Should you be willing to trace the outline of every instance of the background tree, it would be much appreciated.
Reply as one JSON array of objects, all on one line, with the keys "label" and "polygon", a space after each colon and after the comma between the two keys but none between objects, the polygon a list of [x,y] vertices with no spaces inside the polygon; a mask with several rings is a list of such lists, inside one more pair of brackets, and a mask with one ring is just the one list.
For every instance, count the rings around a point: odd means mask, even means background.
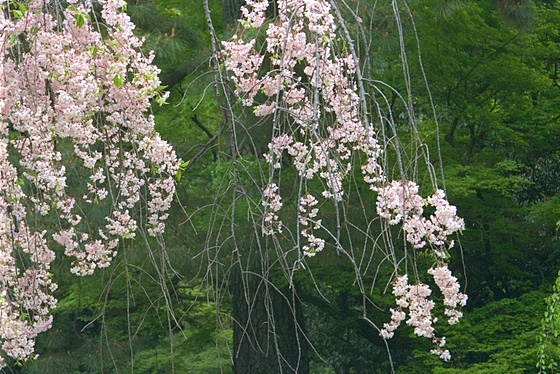
[{"label": "background tree", "polygon": [[[238,101],[244,106],[253,106],[253,116],[272,119],[272,140],[265,155],[269,169],[249,175],[250,188],[243,185],[244,179],[238,178],[247,168],[245,159],[233,160],[234,194],[245,195],[255,187],[261,189],[260,207],[249,200],[249,213],[265,217],[261,229],[259,220],[250,218],[253,233],[263,231],[264,240],[255,235],[255,245],[259,251],[262,282],[271,282],[272,264],[283,269],[288,284],[294,289],[295,270],[302,268],[312,271],[313,267],[303,256],[313,257],[327,247],[349,260],[348,268],[362,298],[362,319],[369,321],[367,310],[373,305],[363,286],[363,271],[377,261],[387,261],[391,270],[383,275],[376,274],[387,283],[399,273],[400,262],[415,261],[392,246],[393,239],[387,235],[388,248],[381,247],[377,238],[389,232],[387,223],[394,225],[403,220],[405,244],[423,249],[427,242],[433,246],[437,264],[432,271],[437,283],[440,276],[454,285],[457,280],[448,273],[444,261],[448,253],[441,246],[453,245],[446,237],[461,228],[463,222],[455,217],[455,210],[444,201],[444,191],[438,190],[426,201],[436,212],[428,218],[423,218],[423,203],[415,183],[406,181],[388,183],[380,162],[389,163],[389,158],[379,161],[383,152],[368,116],[380,115],[377,124],[383,129],[385,125],[381,113],[368,109],[360,70],[356,66],[356,52],[351,46],[350,34],[341,34],[347,44],[340,46],[335,41],[335,24],[347,30],[339,9],[323,2],[303,3],[300,9],[292,2],[278,3],[278,17],[266,23],[267,2],[250,2],[241,10],[244,16],[236,33],[230,41],[223,43],[226,69],[232,72],[231,78]],[[411,309],[409,323],[413,325],[417,334],[429,337],[440,346],[432,352],[447,360],[449,353],[443,349],[443,341],[434,337],[431,321],[431,302],[424,300],[417,309]],[[402,297],[400,307],[408,307],[408,300],[430,296],[429,286],[419,283],[409,286],[405,277],[399,277],[393,293]],[[381,134],[380,139],[391,158],[396,153],[396,173],[406,180],[415,177],[414,164],[400,148],[397,144],[393,149]],[[242,235],[231,233],[237,264],[250,276],[255,275],[237,239]],[[370,323],[385,339],[392,337],[394,330],[405,315],[400,308],[394,308],[392,322],[380,328]],[[377,212],[372,212],[352,197],[368,189],[377,192]],[[467,301],[462,294],[452,296],[443,290],[451,324],[460,313],[453,309]],[[260,301],[250,296],[250,287],[245,286],[246,309],[265,310]],[[252,368],[243,365],[242,358],[256,353],[238,351],[234,357],[235,371],[244,372]],[[272,306],[268,311],[269,326],[275,326],[277,317]],[[237,121],[236,107],[226,107],[226,117]],[[259,30],[263,24],[267,27],[266,40],[259,39]],[[362,264],[354,257],[373,258],[375,252],[380,257]],[[294,201],[283,204],[283,195],[292,195]],[[361,216],[359,224],[351,218],[354,210]],[[292,220],[280,220],[282,208]],[[232,232],[239,223],[234,220],[228,224]],[[220,89],[227,94],[229,87],[223,85]],[[375,219],[376,213],[389,221]],[[410,124],[414,129],[415,119],[410,116]],[[356,182],[361,172],[364,182]],[[298,368],[300,357],[291,368]],[[327,211],[324,218],[317,213]],[[291,310],[298,310],[296,301]],[[277,184],[277,178],[283,182],[284,186]],[[233,137],[238,136],[233,125]],[[319,236],[322,230],[327,240]],[[234,314],[234,324],[240,322]],[[291,170],[283,165],[292,165]],[[368,229],[360,232],[359,227]]]}]

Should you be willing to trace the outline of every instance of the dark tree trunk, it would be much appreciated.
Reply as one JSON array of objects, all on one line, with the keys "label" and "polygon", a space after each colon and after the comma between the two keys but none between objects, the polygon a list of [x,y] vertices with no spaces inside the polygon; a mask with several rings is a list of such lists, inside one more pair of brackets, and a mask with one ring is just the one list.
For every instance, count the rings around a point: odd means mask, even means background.
[{"label": "dark tree trunk", "polygon": [[301,303],[297,297],[295,289],[286,286],[278,288],[271,284],[269,280],[253,273],[244,273],[242,276],[239,270],[232,280],[234,332],[233,373],[241,374],[309,373],[307,342],[303,332]]},{"label": "dark tree trunk", "polygon": [[235,24],[241,15],[241,7],[245,4],[245,0],[222,0],[222,8],[223,26],[224,30],[227,30],[233,28]]},{"label": "dark tree trunk", "polygon": [[449,131],[448,134],[445,135],[445,139],[452,147],[456,147],[456,143],[454,138],[455,132],[458,126],[459,118],[457,117],[455,117],[453,121]]},{"label": "dark tree trunk", "polygon": [[[258,264],[249,267],[251,271],[241,270],[241,266],[233,272],[229,284],[232,295],[233,339],[233,374],[267,374],[286,373],[309,374],[308,344],[304,332],[302,306],[295,287],[289,288],[284,279],[284,285],[276,286],[269,272],[260,271],[262,265],[258,259]],[[240,115],[241,120],[237,120],[227,108],[224,111],[224,132],[228,156],[234,159],[248,155],[260,157],[268,150],[267,146],[272,136],[272,120],[254,117],[250,111]],[[245,4],[245,0],[222,0],[223,25],[226,35],[234,28],[241,15],[240,7]],[[269,16],[274,14],[275,6],[270,6],[268,12]],[[243,260],[249,261],[250,254],[246,253]]]}]

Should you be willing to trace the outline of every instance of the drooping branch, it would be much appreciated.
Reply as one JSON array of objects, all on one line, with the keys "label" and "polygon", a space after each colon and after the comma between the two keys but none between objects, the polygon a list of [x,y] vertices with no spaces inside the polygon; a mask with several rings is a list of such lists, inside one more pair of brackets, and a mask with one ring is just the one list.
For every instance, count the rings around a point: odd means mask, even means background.
[{"label": "drooping branch", "polygon": [[[262,234],[281,242],[287,230],[293,237],[293,244],[304,256],[313,257],[330,246],[346,256],[356,270],[356,282],[367,299],[352,246],[346,250],[341,230],[352,218],[345,212],[351,191],[346,188],[358,174],[377,199],[377,219],[364,209],[367,221],[379,219],[386,236],[388,265],[393,267],[394,281],[398,282],[406,268],[407,256],[397,253],[388,226],[400,225],[406,244],[414,250],[430,248],[436,265],[427,272],[435,277],[447,266],[445,262],[454,243],[449,237],[463,228],[464,223],[456,214],[456,209],[447,202],[444,192],[433,185],[433,194],[427,198],[421,197],[419,185],[407,178],[398,139],[387,139],[384,131],[378,133],[368,117],[368,99],[362,85],[362,75],[357,57],[338,44],[338,38],[346,41],[344,45],[353,45],[349,32],[339,34],[338,22],[345,22],[341,18],[335,19],[333,15],[335,4],[320,0],[278,1],[278,17],[267,21],[268,0],[247,0],[237,33],[223,44],[224,67],[229,71],[237,99],[243,106],[252,107],[254,116],[272,119],[273,133],[265,158],[269,165],[268,183],[262,189]],[[445,339],[436,337],[432,325],[436,320],[432,309],[431,290],[415,275],[415,284],[401,287],[406,292],[394,291],[396,297],[411,292],[392,314],[392,322],[376,328],[385,339],[389,339],[400,321],[405,320],[416,327],[416,334],[432,339],[436,346],[431,352],[445,360],[449,359],[449,352],[443,348]],[[283,220],[282,169],[285,162],[291,163],[297,174],[296,223]],[[388,181],[388,152],[396,153],[403,180]],[[334,208],[334,223],[322,218],[322,210],[326,205]],[[409,86],[409,97],[405,103],[411,126],[415,125]],[[417,305],[408,309],[408,315],[402,310],[410,305],[416,290],[423,290]],[[266,39],[261,41],[254,37],[254,31],[266,27]],[[454,286],[452,292],[462,300],[452,308],[463,305],[467,298]],[[427,216],[424,205],[430,206],[436,212]],[[409,84],[408,67],[403,66],[403,73]],[[398,6],[394,1],[393,6],[399,25]],[[394,124],[390,123],[392,133],[398,137]],[[377,120],[382,125],[386,121],[381,114]],[[416,166],[412,166],[412,178],[416,178]],[[301,256],[297,263],[307,266]],[[394,146],[389,150],[383,149],[381,145]],[[408,62],[403,50],[403,65]],[[370,305],[365,300],[364,311]],[[279,246],[277,251],[288,250]],[[448,313],[458,315],[454,309]],[[414,146],[424,148],[423,143]]]},{"label": "drooping branch", "polygon": [[[100,14],[90,1],[68,1],[69,6],[54,0],[47,8],[43,0],[32,0],[27,2],[4,4],[0,17],[0,219],[0,310],[2,351],[15,359],[24,361],[32,356],[36,335],[50,328],[52,318],[49,313],[56,303],[52,293],[57,289],[49,269],[55,258],[52,248],[62,249],[72,262],[72,272],[78,275],[92,274],[96,268],[108,267],[116,255],[121,238],[134,238],[139,228],[154,236],[162,234],[175,188],[174,176],[180,163],[172,149],[155,131],[153,117],[149,112],[152,100],[165,101],[165,96],[160,92],[159,71],[152,63],[153,55],[144,56],[140,51],[141,42],[133,33],[133,25],[123,9],[125,2],[120,0],[102,0]],[[108,213],[102,222],[91,222],[87,212],[98,205],[104,207]],[[71,165],[79,170],[82,185],[71,184],[67,171]],[[46,223],[55,218],[56,225]],[[12,229],[16,221],[18,230]]]}]

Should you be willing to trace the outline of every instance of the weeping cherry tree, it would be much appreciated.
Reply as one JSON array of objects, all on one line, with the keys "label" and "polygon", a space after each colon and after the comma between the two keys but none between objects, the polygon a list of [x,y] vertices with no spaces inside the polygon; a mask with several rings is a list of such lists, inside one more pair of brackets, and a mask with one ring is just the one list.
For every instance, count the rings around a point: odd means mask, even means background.
[{"label": "weeping cherry tree", "polygon": [[[154,119],[149,113],[151,99],[164,100],[159,87],[158,70],[151,62],[153,56],[140,53],[141,42],[133,33],[133,25],[123,10],[124,1],[52,1],[35,0],[23,2],[0,1],[0,243],[0,339],[3,353],[17,360],[24,361],[33,356],[36,335],[50,328],[52,323],[51,311],[58,302],[52,294],[57,288],[50,266],[57,256],[66,256],[71,262],[71,272],[79,276],[91,275],[96,269],[109,266],[116,255],[121,238],[133,238],[138,232],[160,238],[175,189],[174,177],[179,163],[173,150],[154,130]],[[88,219],[88,212],[103,204],[109,213],[101,222]],[[78,163],[80,175],[78,185],[71,185],[66,166]]]},{"label": "weeping cherry tree", "polygon": [[[445,337],[436,334],[436,298],[432,293],[433,286],[437,287],[444,317],[450,325],[457,323],[467,299],[447,265],[455,243],[452,236],[464,228],[464,223],[448,200],[417,129],[418,121],[414,113],[401,17],[401,12],[408,16],[406,3],[391,2],[401,48],[401,59],[407,91],[402,95],[374,78],[368,47],[372,42],[357,11],[344,2],[321,0],[247,0],[242,8],[237,30],[229,40],[214,44],[216,67],[216,91],[226,122],[232,164],[226,190],[232,193],[231,210],[218,221],[208,240],[209,263],[219,257],[224,244],[211,241],[225,229],[233,251],[231,272],[240,274],[241,286],[233,290],[234,310],[234,373],[255,372],[255,364],[277,372],[308,372],[305,323],[299,311],[301,302],[297,282],[298,272],[308,272],[319,295],[329,302],[313,269],[320,256],[335,255],[354,270],[354,287],[362,297],[361,317],[382,337],[390,353],[388,342],[403,321],[412,326],[415,334],[430,339],[434,345],[431,353],[446,361],[452,356],[445,346]],[[259,127],[269,130],[264,156],[267,165],[244,180],[246,145],[239,145],[248,138],[257,157],[262,139],[252,136]],[[395,300],[386,323],[370,319],[370,312],[379,308],[375,299],[376,288],[391,289]],[[387,90],[401,99],[409,135],[401,140]],[[244,234],[248,229],[235,214],[237,203],[248,219],[252,237],[249,241]],[[292,329],[292,347],[297,346],[295,357],[283,344],[285,329]],[[431,258],[431,267],[417,260],[421,253]],[[282,289],[277,279],[279,271],[291,292]],[[260,199],[255,201],[250,193],[251,188],[260,188]],[[283,310],[278,304],[288,304],[288,316]]]},{"label": "weeping cherry tree", "polygon": [[[401,98],[409,134],[406,145],[399,135],[386,92],[390,88],[375,80],[367,56],[368,36],[357,13],[346,4],[323,0],[246,0],[237,32],[228,41],[218,42],[207,6],[208,25],[212,35],[216,98],[224,115],[228,163],[222,190],[216,197],[212,224],[206,236],[204,270],[219,300],[227,293],[220,285],[227,283],[232,295],[234,338],[232,357],[234,372],[308,372],[307,341],[296,274],[307,271],[314,281],[315,261],[331,252],[352,269],[355,287],[362,298],[361,315],[387,345],[402,321],[412,326],[415,333],[433,341],[432,353],[444,360],[451,359],[443,336],[436,334],[436,299],[449,325],[458,322],[467,299],[447,265],[455,243],[451,237],[465,226],[454,206],[449,204],[417,130],[408,77],[406,51],[401,51],[403,73],[408,89]],[[152,57],[141,54],[142,41],[135,36],[123,0],[81,1],[34,0],[18,2],[3,0],[1,5],[0,127],[0,339],[3,353],[21,362],[33,357],[35,336],[51,328],[56,286],[50,267],[58,255],[70,259],[72,273],[82,277],[111,264],[123,239],[154,236],[163,248],[162,235],[175,189],[174,177],[180,164],[171,147],[156,134],[149,102],[165,100]],[[377,306],[373,290],[392,290],[394,304],[387,312],[385,322],[369,318]],[[256,172],[247,168],[243,140],[264,161]],[[392,1],[401,47],[403,36],[400,13],[407,5]],[[110,212],[101,220],[89,217],[88,212],[101,204]],[[70,163],[80,170],[78,181],[66,171]],[[430,255],[431,267],[416,260],[419,253]],[[252,137],[254,129],[264,130],[265,137]],[[315,282],[317,293],[321,294],[320,279]],[[431,294],[434,284],[440,295]],[[241,211],[247,222],[240,222]]]}]

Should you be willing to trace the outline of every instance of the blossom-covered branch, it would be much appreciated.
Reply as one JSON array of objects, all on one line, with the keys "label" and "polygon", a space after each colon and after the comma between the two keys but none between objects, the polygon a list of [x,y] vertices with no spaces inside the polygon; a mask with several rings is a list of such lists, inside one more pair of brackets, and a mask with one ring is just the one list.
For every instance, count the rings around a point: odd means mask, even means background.
[{"label": "blossom-covered branch", "polygon": [[[236,94],[245,106],[254,106],[254,114],[261,117],[266,116],[288,117],[287,122],[294,124],[288,128],[279,128],[269,145],[269,153],[264,156],[273,168],[279,168],[283,152],[287,152],[300,176],[306,180],[320,179],[325,187],[321,194],[323,198],[341,202],[344,195],[343,182],[354,168],[352,154],[358,151],[364,155],[366,161],[361,169],[366,181],[373,186],[386,180],[378,160],[382,152],[376,138],[372,124],[361,122],[356,83],[353,78],[357,69],[352,54],[337,55],[335,48],[336,27],[329,3],[321,0],[290,1],[278,1],[278,17],[267,25],[264,52],[257,49],[255,39],[244,40],[244,30],[261,27],[269,1],[248,1],[243,10],[242,28],[231,40],[223,43],[226,68],[231,71]],[[300,232],[309,242],[304,251],[305,255],[313,255],[324,247],[321,241],[312,234],[307,227]],[[261,69],[267,55],[271,65],[265,72]],[[307,209],[299,209],[300,215],[305,215]],[[275,230],[266,230],[265,234],[272,234]]]},{"label": "blossom-covered branch", "polygon": [[[464,228],[464,222],[456,213],[456,208],[447,202],[444,191],[433,186],[435,192],[425,200],[419,193],[419,185],[406,179],[389,181],[381,159],[386,152],[380,145],[389,143],[376,132],[373,124],[368,122],[363,98],[359,94],[359,69],[355,54],[337,44],[337,26],[330,3],[324,0],[277,0],[276,18],[266,20],[267,0],[248,0],[242,10],[241,26],[230,40],[223,42],[222,57],[241,105],[253,107],[253,114],[258,117],[272,117],[274,124],[274,132],[265,157],[271,168],[270,179],[263,191],[262,204],[264,208],[263,235],[274,235],[282,232],[280,187],[274,178],[285,163],[291,163],[299,175],[300,187],[297,214],[298,238],[302,239],[301,252],[306,256],[312,257],[325,248],[326,240],[320,237],[321,230],[336,241],[336,237],[324,227],[319,210],[323,202],[329,201],[336,206],[345,200],[345,183],[359,171],[372,192],[377,195],[377,215],[389,225],[401,224],[406,241],[416,250],[429,246],[433,251],[437,266],[429,271],[444,294],[445,314],[450,317],[450,323],[455,323],[462,314],[455,308],[466,304],[466,296],[460,293],[457,281],[443,263],[455,242],[449,237]],[[405,308],[409,313],[407,323],[412,325],[418,335],[432,338],[438,346],[431,352],[446,360],[450,358],[449,352],[443,349],[445,338],[435,338],[433,323],[437,319],[431,314],[434,304],[429,287],[418,280],[415,285],[408,285],[407,274],[396,279],[394,289],[398,308],[391,309],[392,319],[380,332],[385,339],[392,337],[400,322],[406,319]],[[318,181],[324,189],[314,196],[308,187],[311,181]],[[266,33],[263,41],[254,36],[261,31]],[[399,273],[399,261],[394,260],[395,273]],[[425,217],[425,206],[435,212]]]},{"label": "blossom-covered branch", "polygon": [[[96,269],[108,266],[116,254],[119,239],[133,237],[139,225],[138,214],[145,214],[150,235],[161,234],[175,189],[174,177],[179,163],[172,149],[154,130],[154,119],[149,113],[151,99],[163,101],[166,97],[160,93],[158,70],[152,63],[153,55],[145,56],[139,51],[143,42],[133,34],[133,25],[123,10],[123,0],[101,0],[101,15],[95,13],[91,0],[70,0],[65,3],[31,0],[19,2],[0,1],[0,242],[0,321],[0,339],[3,351],[17,360],[25,360],[32,354],[35,335],[49,328],[52,319],[47,313],[56,305],[52,292],[57,288],[51,279],[50,266],[54,258],[53,246],[56,242],[72,260],[72,272],[78,275],[89,275]],[[104,224],[91,232],[86,224],[87,205],[105,203],[110,210]],[[67,153],[79,160],[80,176],[85,185],[79,196],[73,193],[78,189],[68,184]],[[27,224],[27,217],[55,216],[59,223],[53,232],[39,231]]]},{"label": "blossom-covered branch", "polygon": [[[388,220],[389,224],[395,225],[401,222],[408,242],[418,249],[423,248],[427,243],[432,246],[436,255],[442,258],[446,258],[446,250],[454,247],[454,241],[447,238],[464,228],[464,222],[456,213],[456,207],[452,206],[445,198],[445,193],[439,189],[425,201],[418,193],[419,189],[418,185],[411,181],[392,181],[391,183],[379,189],[377,199],[377,211],[380,217]],[[436,210],[428,219],[423,216],[424,208],[427,204]]]},{"label": "blossom-covered branch", "polygon": [[[392,338],[396,329],[407,317],[405,310],[408,309],[408,318],[405,323],[412,326],[416,335],[431,338],[436,347],[430,351],[446,362],[452,357],[447,349],[443,349],[446,341],[445,337],[438,338],[435,334],[433,323],[437,322],[437,318],[433,315],[432,310],[436,303],[428,298],[432,292],[429,285],[419,282],[413,285],[408,284],[408,275],[397,276],[393,284],[393,293],[396,297],[397,308],[391,309],[391,321],[384,324],[380,332],[381,336],[386,339]],[[450,317],[448,321],[450,325],[456,324],[463,313],[456,309],[466,305],[467,297],[464,293],[459,292],[460,287],[456,277],[452,275],[446,264],[437,267],[428,269],[428,273],[432,275],[436,284],[444,296],[443,304],[446,306],[445,315]]]}]

